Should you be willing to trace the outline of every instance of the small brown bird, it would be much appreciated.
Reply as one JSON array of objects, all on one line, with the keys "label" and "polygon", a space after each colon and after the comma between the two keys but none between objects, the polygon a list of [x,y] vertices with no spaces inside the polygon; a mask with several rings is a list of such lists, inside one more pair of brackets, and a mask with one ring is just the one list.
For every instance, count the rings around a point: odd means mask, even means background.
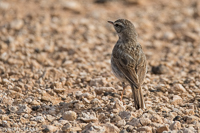
[{"label": "small brown bird", "polygon": [[113,49],[112,53],[111,62],[111,67],[113,72],[118,79],[122,82],[123,90],[121,97],[121,101],[122,100],[123,94],[125,87],[125,83],[129,83],[132,89],[132,91],[136,109],[144,109],[145,107],[141,86],[143,83],[144,79],[146,75],[147,67],[146,58],[141,46],[138,42],[137,39],[137,33],[134,26],[129,20],[123,19],[119,19],[114,22],[110,21],[108,21],[108,22],[113,25],[119,37],[119,38]]}]

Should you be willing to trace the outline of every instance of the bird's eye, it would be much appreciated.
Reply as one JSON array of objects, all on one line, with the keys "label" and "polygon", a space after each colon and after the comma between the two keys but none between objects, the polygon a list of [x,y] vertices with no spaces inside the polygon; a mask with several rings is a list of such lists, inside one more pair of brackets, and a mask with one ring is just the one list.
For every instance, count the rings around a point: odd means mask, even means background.
[{"label": "bird's eye", "polygon": [[115,24],[116,28],[117,27],[121,26],[119,24]]}]

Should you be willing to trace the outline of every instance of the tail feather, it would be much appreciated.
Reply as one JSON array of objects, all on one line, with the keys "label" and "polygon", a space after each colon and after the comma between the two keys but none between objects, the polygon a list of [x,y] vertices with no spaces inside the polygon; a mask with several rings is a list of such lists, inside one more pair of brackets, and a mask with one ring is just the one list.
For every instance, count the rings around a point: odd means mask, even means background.
[{"label": "tail feather", "polygon": [[135,88],[135,86],[131,84],[132,91],[135,105],[135,107],[137,110],[141,108],[141,109],[145,109],[145,106],[142,92],[141,87],[137,88]]}]

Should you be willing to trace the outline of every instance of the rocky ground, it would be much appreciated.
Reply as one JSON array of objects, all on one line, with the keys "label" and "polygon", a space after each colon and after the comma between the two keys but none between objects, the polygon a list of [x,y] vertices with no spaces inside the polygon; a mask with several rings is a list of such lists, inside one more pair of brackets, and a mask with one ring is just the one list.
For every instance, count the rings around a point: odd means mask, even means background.
[{"label": "rocky ground", "polygon": [[[78,133],[76,132],[92,133],[96,132],[103,133],[122,133],[133,132],[166,133],[170,132],[177,133],[194,133],[200,132],[200,54],[200,0],[175,0],[171,1],[157,0],[127,0],[123,1],[117,0],[89,0],[85,1],[77,0],[70,1],[64,0],[0,0],[0,132],[55,132],[60,133],[65,132]],[[130,87],[127,88],[124,94],[123,102],[119,101],[122,90],[121,84],[114,76],[111,71],[110,64],[110,58],[112,49],[118,38],[112,26],[107,23],[107,19],[113,21],[119,18],[126,18],[133,22],[139,35],[139,41],[143,48],[148,60],[148,72],[143,87],[143,91],[145,102],[147,109],[143,110],[135,110]]]}]

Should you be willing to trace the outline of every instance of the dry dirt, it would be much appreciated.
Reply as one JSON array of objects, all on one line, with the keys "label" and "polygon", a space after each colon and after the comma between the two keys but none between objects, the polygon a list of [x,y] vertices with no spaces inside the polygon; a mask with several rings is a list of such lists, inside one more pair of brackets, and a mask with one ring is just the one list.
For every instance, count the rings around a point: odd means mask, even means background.
[{"label": "dry dirt", "polygon": [[[58,133],[67,132],[76,133],[80,132],[89,133],[119,133],[135,132],[150,133],[189,133],[200,132],[200,36],[200,0],[127,0],[123,1],[117,0],[75,0],[71,1],[63,0],[0,0],[0,132],[54,132]],[[118,38],[112,26],[107,23],[108,20],[114,21],[120,18],[124,18],[133,22],[139,35],[139,41],[143,48],[148,60],[148,72],[143,87],[143,92],[146,106],[146,110],[135,110],[131,90],[129,86],[124,93],[123,103],[119,100],[122,90],[121,84],[114,76],[111,71],[110,64],[110,58],[112,49]]]}]

